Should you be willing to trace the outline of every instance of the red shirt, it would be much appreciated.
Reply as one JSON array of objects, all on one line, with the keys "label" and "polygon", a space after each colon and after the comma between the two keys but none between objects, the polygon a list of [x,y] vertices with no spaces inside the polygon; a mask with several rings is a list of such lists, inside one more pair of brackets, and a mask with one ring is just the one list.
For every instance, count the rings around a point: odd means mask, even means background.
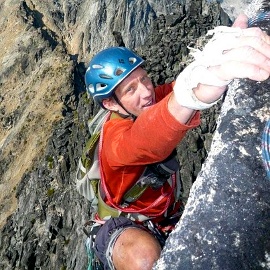
[{"label": "red shirt", "polygon": [[[188,130],[197,126],[200,124],[200,115],[198,111],[187,125],[179,123],[168,110],[168,101],[172,91],[173,84],[158,86],[155,90],[157,103],[142,113],[135,121],[118,117],[112,118],[104,124],[101,158],[102,169],[107,188],[115,204],[120,204],[124,195],[137,181],[143,172],[147,164],[158,162],[163,160],[170,155],[177,145],[183,138]],[[156,200],[162,193],[166,193],[172,191],[170,186],[167,182],[161,189],[155,190],[148,188],[139,199],[129,205],[132,207],[139,210],[148,206]],[[149,216],[157,214],[164,208],[167,198],[164,198],[160,203],[142,214]],[[172,199],[170,203],[175,202]]]}]

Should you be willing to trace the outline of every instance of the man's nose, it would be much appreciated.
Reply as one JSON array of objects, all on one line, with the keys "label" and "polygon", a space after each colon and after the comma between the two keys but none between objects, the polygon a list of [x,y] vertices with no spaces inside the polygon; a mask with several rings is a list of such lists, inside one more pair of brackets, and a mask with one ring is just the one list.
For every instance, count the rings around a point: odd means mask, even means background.
[{"label": "man's nose", "polygon": [[150,96],[151,95],[151,91],[150,87],[149,87],[146,85],[140,82],[139,84],[140,94],[141,96],[146,97]]}]

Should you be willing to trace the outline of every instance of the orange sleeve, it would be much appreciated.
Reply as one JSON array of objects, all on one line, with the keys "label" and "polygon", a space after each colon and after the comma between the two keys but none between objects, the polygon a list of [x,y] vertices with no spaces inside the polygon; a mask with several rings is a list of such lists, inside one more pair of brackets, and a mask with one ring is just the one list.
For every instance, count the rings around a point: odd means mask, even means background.
[{"label": "orange sleeve", "polygon": [[[179,123],[168,111],[168,101],[171,95],[167,93],[167,96],[144,112],[137,118],[135,122],[129,119],[113,119],[107,122],[104,127],[104,131],[103,152],[110,167],[116,169],[117,167],[134,165],[144,165],[161,161],[166,158],[183,138],[188,130],[197,126],[200,124],[200,114],[198,111],[187,125]],[[171,87],[164,90],[162,94],[171,92]]]}]

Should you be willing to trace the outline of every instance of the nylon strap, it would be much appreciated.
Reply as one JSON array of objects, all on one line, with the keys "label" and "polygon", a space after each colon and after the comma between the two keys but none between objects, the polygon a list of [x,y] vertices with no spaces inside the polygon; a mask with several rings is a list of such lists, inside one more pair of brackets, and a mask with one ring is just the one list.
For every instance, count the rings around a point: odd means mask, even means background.
[{"label": "nylon strap", "polygon": [[94,154],[96,147],[97,147],[100,136],[100,131],[91,136],[91,138],[87,141],[85,149],[88,149],[82,155],[82,164],[86,169],[87,172],[90,168],[93,162],[94,158]]}]

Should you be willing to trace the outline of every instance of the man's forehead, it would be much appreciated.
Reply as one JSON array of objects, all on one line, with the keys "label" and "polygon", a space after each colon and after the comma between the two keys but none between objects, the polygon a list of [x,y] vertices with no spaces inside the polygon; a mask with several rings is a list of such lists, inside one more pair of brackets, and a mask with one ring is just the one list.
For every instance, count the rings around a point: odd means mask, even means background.
[{"label": "man's forehead", "polygon": [[128,75],[121,83],[126,81],[127,82],[131,80],[136,79],[141,76],[143,76],[148,73],[143,69],[144,68],[139,67],[137,68]]}]

